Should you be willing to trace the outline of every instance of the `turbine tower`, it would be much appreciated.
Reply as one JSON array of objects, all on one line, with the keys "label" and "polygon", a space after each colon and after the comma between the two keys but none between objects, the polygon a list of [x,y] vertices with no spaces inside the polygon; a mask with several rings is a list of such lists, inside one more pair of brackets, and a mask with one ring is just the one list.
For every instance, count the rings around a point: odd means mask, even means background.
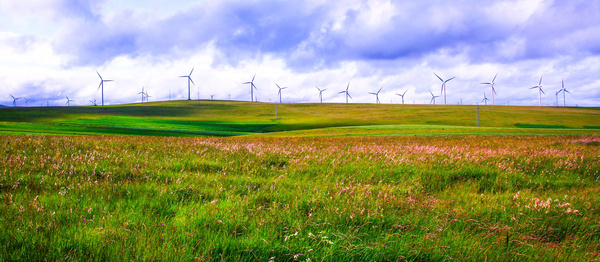
[{"label": "turbine tower", "polygon": [[315,86],[319,91],[320,103],[322,103],[322,92],[328,89],[320,89],[319,87]]},{"label": "turbine tower", "polygon": [[189,79],[188,80],[188,100],[191,100],[191,93],[190,93],[191,91],[190,82],[195,85],[195,84],[192,79],[191,76],[193,72],[194,68],[192,68],[192,69],[189,74],[189,75],[180,76],[180,77],[185,78]]},{"label": "turbine tower", "polygon": [[338,92],[340,93],[337,94],[341,94],[344,93],[346,97],[346,103],[348,103],[348,98],[349,96],[352,100],[352,97],[350,95],[348,89],[349,91],[349,82],[345,91]]},{"label": "turbine tower", "polygon": [[103,79],[101,75],[100,75],[97,70],[98,77],[99,76],[101,81],[99,85],[98,89],[102,89],[101,94],[102,92],[102,106],[104,106],[104,97],[103,92],[104,82],[109,82],[114,80],[107,80]]},{"label": "turbine tower", "polygon": [[276,82],[276,86],[277,86],[279,90],[278,91],[279,101],[280,99],[279,103],[281,104],[282,103],[282,99],[281,96],[282,96],[281,92],[282,90],[288,88],[286,87],[280,87]]},{"label": "turbine tower", "polygon": [[539,106],[542,106],[541,99],[542,92],[545,95],[544,91],[542,89],[542,77],[544,76],[540,77],[540,80],[538,85],[530,88],[531,89],[539,89]]},{"label": "turbine tower", "polygon": [[376,104],[380,104],[380,101],[378,96],[381,90],[382,90],[382,86],[377,92],[370,92],[369,94],[375,95],[376,97]]},{"label": "turbine tower", "polygon": [[242,84],[250,84],[251,94],[251,102],[254,102],[254,97],[253,92],[255,88],[257,91],[257,88],[254,83],[253,84],[255,78],[256,74],[255,74],[250,82],[246,82]]},{"label": "turbine tower", "polygon": [[433,74],[442,82],[441,91],[443,91],[444,97],[444,104],[446,104],[446,83],[455,78],[455,77],[450,78],[446,80],[444,80],[439,76],[435,73]]},{"label": "turbine tower", "polygon": [[404,96],[408,90],[407,90],[402,94],[395,94],[401,97],[402,99],[402,104],[404,104]]},{"label": "turbine tower", "polygon": [[494,94],[496,94],[496,92],[494,88],[494,86],[495,82],[494,82],[497,76],[497,74],[496,74],[491,82],[480,83],[486,85],[491,85],[492,103],[493,106],[495,103],[494,98]]}]

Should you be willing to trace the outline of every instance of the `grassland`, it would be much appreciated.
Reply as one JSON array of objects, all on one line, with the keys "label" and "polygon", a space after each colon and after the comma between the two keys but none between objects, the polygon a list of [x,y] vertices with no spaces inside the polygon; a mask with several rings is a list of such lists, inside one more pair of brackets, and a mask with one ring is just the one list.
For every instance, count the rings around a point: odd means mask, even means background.
[{"label": "grassland", "polygon": [[0,216],[0,261],[103,261],[152,260],[175,261],[482,261],[592,261],[600,259],[600,161],[599,110],[586,108],[481,107],[481,127],[475,127],[474,107],[462,106],[303,104],[283,104],[279,109],[281,119],[274,120],[272,104],[212,101],[196,102],[178,101],[107,107],[0,108]]},{"label": "grassland", "polygon": [[364,135],[396,135],[420,133],[449,134],[455,133],[550,134],[600,134],[600,108],[517,107],[513,106],[480,106],[480,126],[490,129],[482,130],[472,129],[476,124],[476,106],[358,104],[279,104],[279,118],[275,120],[275,105],[268,103],[260,103],[221,101],[172,101],[139,104],[99,107],[47,107],[25,108],[0,108],[0,133],[15,134],[129,135],[172,136],[229,136],[267,134],[282,132],[291,132],[283,136],[317,136],[330,135],[335,136],[359,134]]},{"label": "grassland", "polygon": [[94,137],[21,136],[3,135],[0,139],[2,145],[0,191],[0,260],[150,260],[301,261],[397,260],[420,261],[457,260],[461,261],[568,260],[596,260],[600,253],[600,184],[600,136],[424,136],[319,138],[175,138],[139,137],[133,140],[126,136]]}]

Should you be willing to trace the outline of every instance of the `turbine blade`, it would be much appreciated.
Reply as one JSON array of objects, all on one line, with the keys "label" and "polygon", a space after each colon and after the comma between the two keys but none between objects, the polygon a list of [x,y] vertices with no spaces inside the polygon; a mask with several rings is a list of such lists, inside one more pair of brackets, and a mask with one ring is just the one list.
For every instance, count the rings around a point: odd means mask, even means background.
[{"label": "turbine blade", "polygon": [[457,77],[453,77],[449,79],[448,79],[445,81],[443,82],[449,82],[449,81],[454,79]]},{"label": "turbine blade", "polygon": [[442,82],[444,82],[444,80],[439,76],[435,73],[433,74]]},{"label": "turbine blade", "polygon": [[495,82],[496,76],[497,78],[498,73],[497,72],[492,81],[493,82]]},{"label": "turbine blade", "polygon": [[102,87],[103,81],[101,81],[97,89],[98,90]]},{"label": "turbine blade", "polygon": [[483,82],[481,84],[490,85],[493,83],[485,82],[486,83]]},{"label": "turbine blade", "polygon": [[101,80],[103,79],[97,70],[97,73]]},{"label": "turbine blade", "polygon": [[540,87],[540,91],[545,95],[545,93]]},{"label": "turbine blade", "polygon": [[540,77],[539,86],[543,85],[542,84],[542,80],[543,76]]},{"label": "turbine blade", "polygon": [[253,76],[251,83],[252,82],[253,82],[255,78],[256,74]]},{"label": "turbine blade", "polygon": [[191,77],[189,77],[189,79],[194,86],[195,84]]},{"label": "turbine blade", "polygon": [[349,93],[347,93],[347,96],[352,99],[353,99]]},{"label": "turbine blade", "polygon": [[190,72],[189,76],[191,77],[192,74],[194,70],[194,68],[192,68],[192,70]]}]

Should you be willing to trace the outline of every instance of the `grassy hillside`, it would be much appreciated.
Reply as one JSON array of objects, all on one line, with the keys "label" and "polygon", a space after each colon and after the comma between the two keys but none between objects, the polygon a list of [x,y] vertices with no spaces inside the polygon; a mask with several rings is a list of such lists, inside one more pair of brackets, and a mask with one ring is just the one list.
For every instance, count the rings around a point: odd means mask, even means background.
[{"label": "grassy hillside", "polygon": [[285,135],[385,135],[423,133],[445,133],[554,134],[589,134],[600,133],[600,108],[520,107],[514,106],[480,106],[480,128],[474,129],[476,125],[476,107],[471,105],[460,106],[454,105],[328,104],[282,104],[278,106],[279,118],[275,120],[275,105],[271,103],[260,103],[225,101],[170,101],[99,107],[38,107],[0,108],[0,133],[11,134],[27,133],[40,134],[108,134],[131,135],[182,136],[230,136],[271,133],[286,131]]}]

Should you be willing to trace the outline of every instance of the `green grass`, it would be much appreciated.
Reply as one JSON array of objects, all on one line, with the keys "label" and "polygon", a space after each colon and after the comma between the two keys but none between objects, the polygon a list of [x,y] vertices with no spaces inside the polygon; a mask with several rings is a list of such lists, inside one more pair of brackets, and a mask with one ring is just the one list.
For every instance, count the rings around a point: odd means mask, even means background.
[{"label": "green grass", "polygon": [[600,259],[600,157],[600,111],[595,108],[572,108],[481,106],[481,127],[476,127],[474,106],[339,104],[284,104],[279,107],[280,119],[273,119],[274,104],[218,101],[173,101],[100,107],[0,108],[0,261],[126,261],[130,260],[199,261],[562,261],[574,260],[591,261]]},{"label": "green grass", "polygon": [[279,138],[257,137],[199,138],[188,137],[63,136],[0,135],[0,254],[0,261],[39,261],[44,260],[109,261],[150,260],[183,261],[382,261],[394,260],[425,261],[457,260],[462,261],[535,261],[595,260],[600,257],[600,197],[600,163],[598,155],[599,136],[469,136],[461,135],[374,137],[297,137]]},{"label": "green grass", "polygon": [[138,104],[98,107],[68,107],[0,108],[0,133],[11,134],[27,133],[44,134],[71,134],[75,135],[90,134],[172,136],[231,136],[285,132],[289,135],[317,134],[322,135],[344,133],[349,129],[340,130],[334,128],[347,127],[358,131],[363,135],[371,135],[364,130],[371,130],[373,135],[386,135],[405,134],[408,129],[426,134],[431,133],[460,133],[481,134],[484,129],[492,133],[507,134],[541,133],[546,134],[591,134],[598,133],[597,125],[600,121],[600,110],[593,108],[521,107],[513,106],[480,106],[480,120],[482,129],[472,129],[476,124],[474,106],[355,104],[279,104],[279,120],[274,117],[275,105],[268,103],[258,103],[223,101],[170,101]]}]

